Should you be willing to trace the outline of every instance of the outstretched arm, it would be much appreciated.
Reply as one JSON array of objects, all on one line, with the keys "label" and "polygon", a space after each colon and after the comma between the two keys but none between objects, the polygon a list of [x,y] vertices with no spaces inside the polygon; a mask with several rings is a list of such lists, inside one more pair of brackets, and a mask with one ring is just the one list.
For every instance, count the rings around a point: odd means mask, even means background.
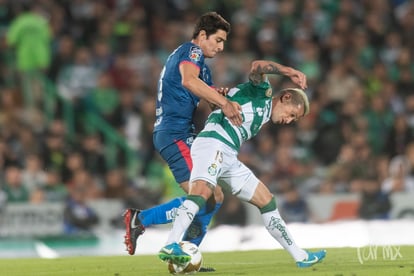
[{"label": "outstretched arm", "polygon": [[215,105],[222,109],[225,116],[230,120],[233,125],[240,126],[242,122],[242,118],[240,114],[241,106],[237,103],[229,100],[224,96],[209,86],[203,81],[199,77],[199,68],[189,63],[182,63],[179,67],[180,73],[182,77],[182,85],[193,93],[197,96],[205,100],[211,104]]},{"label": "outstretched arm", "polygon": [[262,60],[257,60],[252,62],[252,64],[249,76],[250,81],[254,83],[254,84],[258,84],[264,80],[264,74],[274,74],[283,75],[289,77],[292,81],[294,83],[303,89],[306,89],[307,87],[306,75],[299,71],[287,66],[282,65],[272,61]]}]

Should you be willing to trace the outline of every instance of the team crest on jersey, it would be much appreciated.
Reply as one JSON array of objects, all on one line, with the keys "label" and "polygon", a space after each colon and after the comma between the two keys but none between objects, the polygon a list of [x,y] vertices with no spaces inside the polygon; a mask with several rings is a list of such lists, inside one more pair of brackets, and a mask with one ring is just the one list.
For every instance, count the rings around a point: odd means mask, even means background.
[{"label": "team crest on jersey", "polygon": [[210,165],[208,169],[208,173],[212,176],[215,176],[217,173],[217,165],[213,163],[213,164]]},{"label": "team crest on jersey", "polygon": [[265,93],[266,97],[271,97],[272,95],[272,89],[270,88],[268,88]]},{"label": "team crest on jersey", "polygon": [[192,61],[197,62],[199,61],[202,55],[202,52],[200,48],[198,47],[191,47],[189,57]]}]

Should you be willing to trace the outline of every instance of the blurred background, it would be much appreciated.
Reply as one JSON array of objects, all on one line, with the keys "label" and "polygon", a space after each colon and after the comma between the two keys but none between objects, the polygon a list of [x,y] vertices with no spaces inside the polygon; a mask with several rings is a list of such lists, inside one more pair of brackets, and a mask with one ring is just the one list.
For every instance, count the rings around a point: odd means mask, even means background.
[{"label": "blurred background", "polygon": [[[165,164],[151,146],[158,76],[167,57],[180,44],[190,40],[194,24],[198,16],[208,11],[217,11],[233,25],[223,53],[209,62],[216,86],[230,87],[246,80],[251,61],[255,59],[268,59],[302,70],[307,76],[311,110],[310,115],[289,126],[266,125],[258,136],[243,145],[239,158],[248,165],[276,196],[279,209],[288,223],[320,224],[340,220],[393,220],[414,218],[414,46],[414,1],[408,0],[307,0],[303,1],[285,0],[100,0],[0,0],[0,252],[0,256],[9,256],[9,249],[19,256],[40,244],[94,244],[99,242],[99,233],[112,233],[123,229],[121,213],[125,207],[147,208],[182,194]],[[261,222],[257,212],[228,194],[224,203],[211,227],[223,225],[247,226]],[[208,108],[201,104],[195,119],[199,129],[208,113]],[[270,78],[276,89],[291,85],[284,78]]]}]

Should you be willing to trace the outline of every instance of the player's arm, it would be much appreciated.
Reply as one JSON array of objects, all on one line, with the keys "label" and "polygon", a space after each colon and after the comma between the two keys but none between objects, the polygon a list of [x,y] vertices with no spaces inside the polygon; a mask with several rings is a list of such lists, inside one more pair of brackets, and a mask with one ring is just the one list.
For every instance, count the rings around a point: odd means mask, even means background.
[{"label": "player's arm", "polygon": [[[217,88],[213,87],[213,89],[214,89],[219,93],[224,96],[226,96],[229,90],[229,88],[227,87],[223,87]],[[211,110],[215,110],[220,108],[218,106],[211,103],[208,103],[209,106]]]},{"label": "player's arm", "polygon": [[240,112],[241,108],[239,104],[235,102],[229,100],[214,89],[209,86],[203,81],[199,77],[199,68],[195,65],[188,62],[184,62],[180,64],[179,68],[182,79],[182,85],[189,90],[194,94],[199,97],[205,100],[211,104],[215,105],[222,109],[224,114],[231,122],[233,124],[237,126],[241,125],[242,119]]},{"label": "player's arm", "polygon": [[278,63],[272,61],[262,60],[257,60],[252,62],[252,64],[249,76],[249,80],[254,83],[257,84],[263,81],[266,74],[274,74],[287,76],[291,79],[293,83],[297,84],[300,88],[305,89],[307,88],[307,84],[306,75],[299,71],[287,66],[282,65]]}]

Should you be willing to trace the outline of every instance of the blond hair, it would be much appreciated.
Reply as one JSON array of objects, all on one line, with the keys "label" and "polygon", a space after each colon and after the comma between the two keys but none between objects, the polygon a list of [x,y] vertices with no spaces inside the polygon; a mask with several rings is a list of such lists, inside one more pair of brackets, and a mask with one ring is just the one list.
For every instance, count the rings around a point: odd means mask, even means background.
[{"label": "blond hair", "polygon": [[302,89],[298,88],[287,88],[281,90],[277,92],[276,96],[282,97],[284,95],[288,93],[292,94],[292,103],[294,104],[303,105],[304,109],[304,113],[303,116],[305,116],[309,114],[310,110],[309,100],[307,95],[306,94]]}]

